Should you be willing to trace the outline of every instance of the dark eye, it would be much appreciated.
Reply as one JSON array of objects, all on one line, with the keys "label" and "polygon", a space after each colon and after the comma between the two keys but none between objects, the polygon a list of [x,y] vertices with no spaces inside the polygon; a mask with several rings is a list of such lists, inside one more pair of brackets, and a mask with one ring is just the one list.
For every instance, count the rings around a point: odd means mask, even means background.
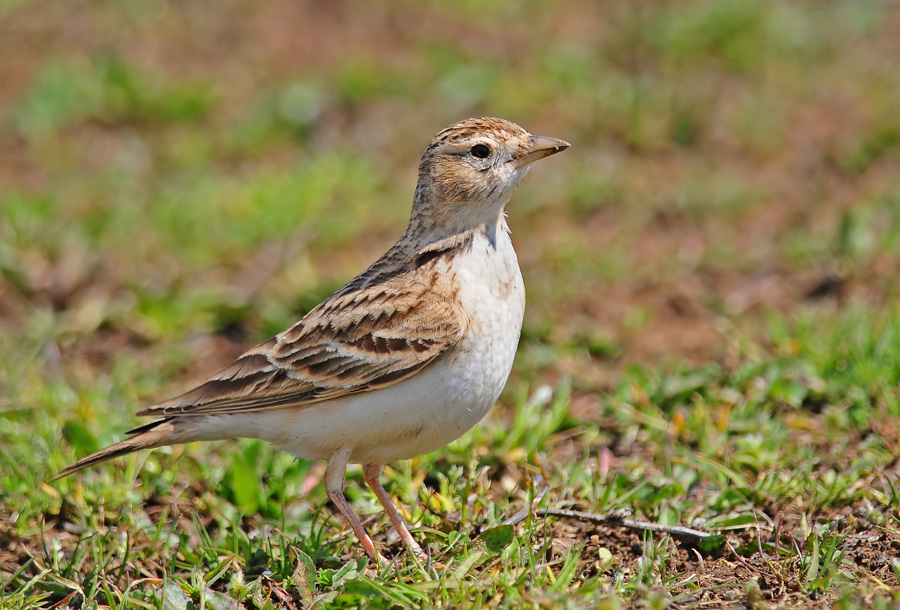
[{"label": "dark eye", "polygon": [[487,158],[490,154],[490,148],[483,144],[477,144],[472,147],[470,151],[471,155],[477,158],[482,159]]}]

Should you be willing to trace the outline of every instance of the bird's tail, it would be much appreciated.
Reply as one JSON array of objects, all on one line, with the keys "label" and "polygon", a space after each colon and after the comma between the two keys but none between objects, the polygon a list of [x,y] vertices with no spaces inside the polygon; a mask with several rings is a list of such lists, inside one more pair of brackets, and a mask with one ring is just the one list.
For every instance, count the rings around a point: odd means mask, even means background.
[{"label": "bird's tail", "polygon": [[148,423],[129,431],[134,436],[87,456],[68,466],[50,480],[53,481],[108,460],[140,450],[153,448],[179,442],[175,438],[175,426],[170,417]]}]

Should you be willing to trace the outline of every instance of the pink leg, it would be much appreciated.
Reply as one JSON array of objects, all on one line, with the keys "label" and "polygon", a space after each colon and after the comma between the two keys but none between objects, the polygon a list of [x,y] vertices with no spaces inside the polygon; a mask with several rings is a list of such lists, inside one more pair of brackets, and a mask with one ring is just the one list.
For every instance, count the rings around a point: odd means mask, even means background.
[{"label": "pink leg", "polygon": [[350,454],[350,449],[343,449],[338,451],[332,456],[327,465],[324,480],[326,492],[348,523],[369,557],[378,565],[385,565],[389,563],[378,551],[357,517],[353,512],[343,494],[345,480],[344,475]]},{"label": "pink leg", "polygon": [[383,464],[366,464],[363,469],[365,481],[374,492],[377,498],[385,510],[392,524],[398,533],[401,539],[404,543],[418,558],[422,558],[426,556],[423,550],[410,534],[407,526],[402,517],[394,506],[388,494],[380,482],[380,478],[383,468]]}]

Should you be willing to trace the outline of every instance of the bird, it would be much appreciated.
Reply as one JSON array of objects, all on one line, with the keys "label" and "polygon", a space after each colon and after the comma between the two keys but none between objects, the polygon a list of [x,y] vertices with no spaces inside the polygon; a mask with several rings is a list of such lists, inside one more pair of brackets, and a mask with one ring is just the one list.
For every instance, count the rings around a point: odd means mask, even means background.
[{"label": "bird", "polygon": [[378,260],[287,329],[242,354],[226,368],[190,391],[137,412],[154,419],[127,432],[128,438],[78,460],[61,471],[54,480],[134,451],[190,442],[250,438],[262,439],[297,458],[327,461],[323,478],[326,494],[351,528],[370,560],[383,565],[385,561],[344,496],[346,467],[351,463],[361,464],[363,475],[406,548],[421,558],[425,555],[379,480],[385,464],[435,451],[460,437],[480,421],[496,402],[509,377],[522,328],[525,304],[524,284],[506,219],[506,207],[513,191],[532,163],[565,150],[571,145],[562,139],[533,135],[511,120],[484,117],[462,120],[443,129],[431,141],[421,157],[408,228],[396,243]]}]

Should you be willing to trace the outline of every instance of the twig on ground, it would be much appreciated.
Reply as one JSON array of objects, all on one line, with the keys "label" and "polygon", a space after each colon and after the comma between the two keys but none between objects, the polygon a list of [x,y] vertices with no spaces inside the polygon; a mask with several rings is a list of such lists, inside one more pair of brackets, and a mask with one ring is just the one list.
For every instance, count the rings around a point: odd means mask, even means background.
[{"label": "twig on ground", "polygon": [[680,525],[667,525],[626,519],[614,516],[563,509],[540,509],[536,514],[540,516],[552,516],[568,518],[600,524],[609,525],[617,525],[631,529],[666,533],[674,536],[698,539],[704,539],[716,535]]}]

